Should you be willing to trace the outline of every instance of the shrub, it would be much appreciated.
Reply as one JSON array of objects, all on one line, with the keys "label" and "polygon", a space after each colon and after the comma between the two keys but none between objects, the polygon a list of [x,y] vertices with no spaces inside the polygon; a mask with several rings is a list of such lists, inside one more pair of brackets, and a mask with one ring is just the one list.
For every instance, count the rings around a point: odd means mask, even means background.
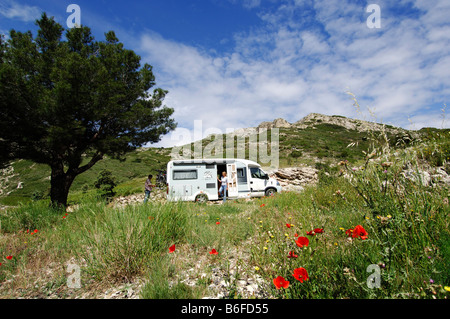
[{"label": "shrub", "polygon": [[99,174],[94,184],[95,188],[97,188],[101,197],[106,199],[109,200],[113,197],[114,197],[116,193],[114,189],[117,184],[113,176],[111,171],[104,169],[99,173]]}]

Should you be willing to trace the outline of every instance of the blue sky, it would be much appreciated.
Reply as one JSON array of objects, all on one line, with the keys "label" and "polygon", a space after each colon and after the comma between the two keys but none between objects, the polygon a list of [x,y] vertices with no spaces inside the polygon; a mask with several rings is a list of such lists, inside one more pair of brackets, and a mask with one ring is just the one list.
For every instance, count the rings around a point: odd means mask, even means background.
[{"label": "blue sky", "polygon": [[[96,39],[103,39],[104,32],[113,29],[126,47],[134,50],[142,57],[142,61],[153,65],[158,86],[170,91],[164,103],[175,109],[174,117],[179,125],[178,133],[193,132],[194,120],[202,120],[203,134],[214,129],[223,131],[256,126],[261,122],[281,117],[292,123],[313,112],[372,120],[411,129],[419,129],[424,126],[449,127],[449,122],[444,119],[442,110],[450,99],[450,0],[371,0],[367,1],[349,0],[208,0],[86,1],[36,0],[32,1],[0,0],[0,33],[7,33],[11,29],[36,31],[34,22],[44,10],[66,27],[67,7],[71,2],[81,7],[81,23],[90,27]],[[368,28],[367,20],[371,13],[365,11],[369,4],[377,4],[380,9],[381,28]],[[180,143],[175,133],[163,138],[158,146],[170,146]],[[361,107],[359,111],[354,107],[348,91],[355,94]]]}]

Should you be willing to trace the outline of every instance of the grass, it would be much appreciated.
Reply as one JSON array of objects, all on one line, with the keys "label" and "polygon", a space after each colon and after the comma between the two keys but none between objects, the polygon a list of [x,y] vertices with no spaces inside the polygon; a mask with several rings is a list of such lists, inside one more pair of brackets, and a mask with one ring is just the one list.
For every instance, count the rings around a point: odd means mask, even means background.
[{"label": "grass", "polygon": [[[141,281],[140,298],[175,299],[200,298],[211,294],[209,287],[219,271],[230,286],[224,298],[247,298],[236,284],[240,278],[259,276],[263,282],[258,285],[271,298],[350,298],[354,299],[387,298],[448,298],[450,282],[450,247],[448,186],[436,179],[426,184],[423,170],[432,171],[440,164],[447,170],[449,132],[433,131],[420,140],[407,147],[393,149],[391,139],[386,135],[367,139],[366,151],[357,162],[341,161],[339,157],[317,164],[323,172],[317,185],[308,186],[301,193],[287,192],[259,199],[228,201],[224,206],[185,202],[137,204],[119,208],[100,200],[92,190],[73,192],[72,202],[77,204],[71,213],[50,209],[47,199],[34,201],[0,212],[0,294],[1,298],[24,297],[41,297],[75,298],[87,293],[95,297],[107,289],[123,284],[132,285]],[[78,290],[69,289],[66,283],[68,263],[80,265],[82,288]],[[117,193],[124,195],[140,190],[143,178],[137,177],[121,184]],[[305,268],[310,279],[300,282],[292,275],[296,268]],[[358,224],[367,231],[367,238],[348,236]],[[280,275],[289,281],[289,287],[277,289],[272,281]],[[374,269],[379,272],[379,289],[368,284]],[[308,246],[300,247],[295,242],[301,236],[309,239]],[[167,249],[173,245],[177,246],[172,254]],[[208,254],[215,248],[219,255]],[[322,228],[324,233],[310,231]]]}]

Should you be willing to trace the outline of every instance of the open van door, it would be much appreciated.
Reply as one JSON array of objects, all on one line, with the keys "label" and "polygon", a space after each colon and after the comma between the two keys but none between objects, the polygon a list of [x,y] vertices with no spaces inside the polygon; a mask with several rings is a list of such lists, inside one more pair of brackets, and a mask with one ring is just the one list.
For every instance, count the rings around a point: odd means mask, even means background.
[{"label": "open van door", "polygon": [[231,197],[238,197],[237,177],[237,170],[236,165],[237,164],[233,163],[231,164],[227,164],[228,187],[228,196]]}]

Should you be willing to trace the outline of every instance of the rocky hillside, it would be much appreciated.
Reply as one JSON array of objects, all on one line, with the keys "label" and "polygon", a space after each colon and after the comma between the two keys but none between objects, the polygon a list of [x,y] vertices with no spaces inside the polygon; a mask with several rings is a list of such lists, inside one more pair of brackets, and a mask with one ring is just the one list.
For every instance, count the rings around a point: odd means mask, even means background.
[{"label": "rocky hillside", "polygon": [[259,129],[284,128],[290,128],[305,129],[313,127],[318,124],[322,124],[337,125],[349,130],[354,130],[358,132],[379,131],[384,129],[394,133],[403,133],[408,131],[405,129],[388,125],[356,119],[353,119],[342,116],[336,115],[331,116],[317,113],[311,113],[294,123],[290,123],[282,118],[278,118],[271,122],[263,122],[256,127]]}]

